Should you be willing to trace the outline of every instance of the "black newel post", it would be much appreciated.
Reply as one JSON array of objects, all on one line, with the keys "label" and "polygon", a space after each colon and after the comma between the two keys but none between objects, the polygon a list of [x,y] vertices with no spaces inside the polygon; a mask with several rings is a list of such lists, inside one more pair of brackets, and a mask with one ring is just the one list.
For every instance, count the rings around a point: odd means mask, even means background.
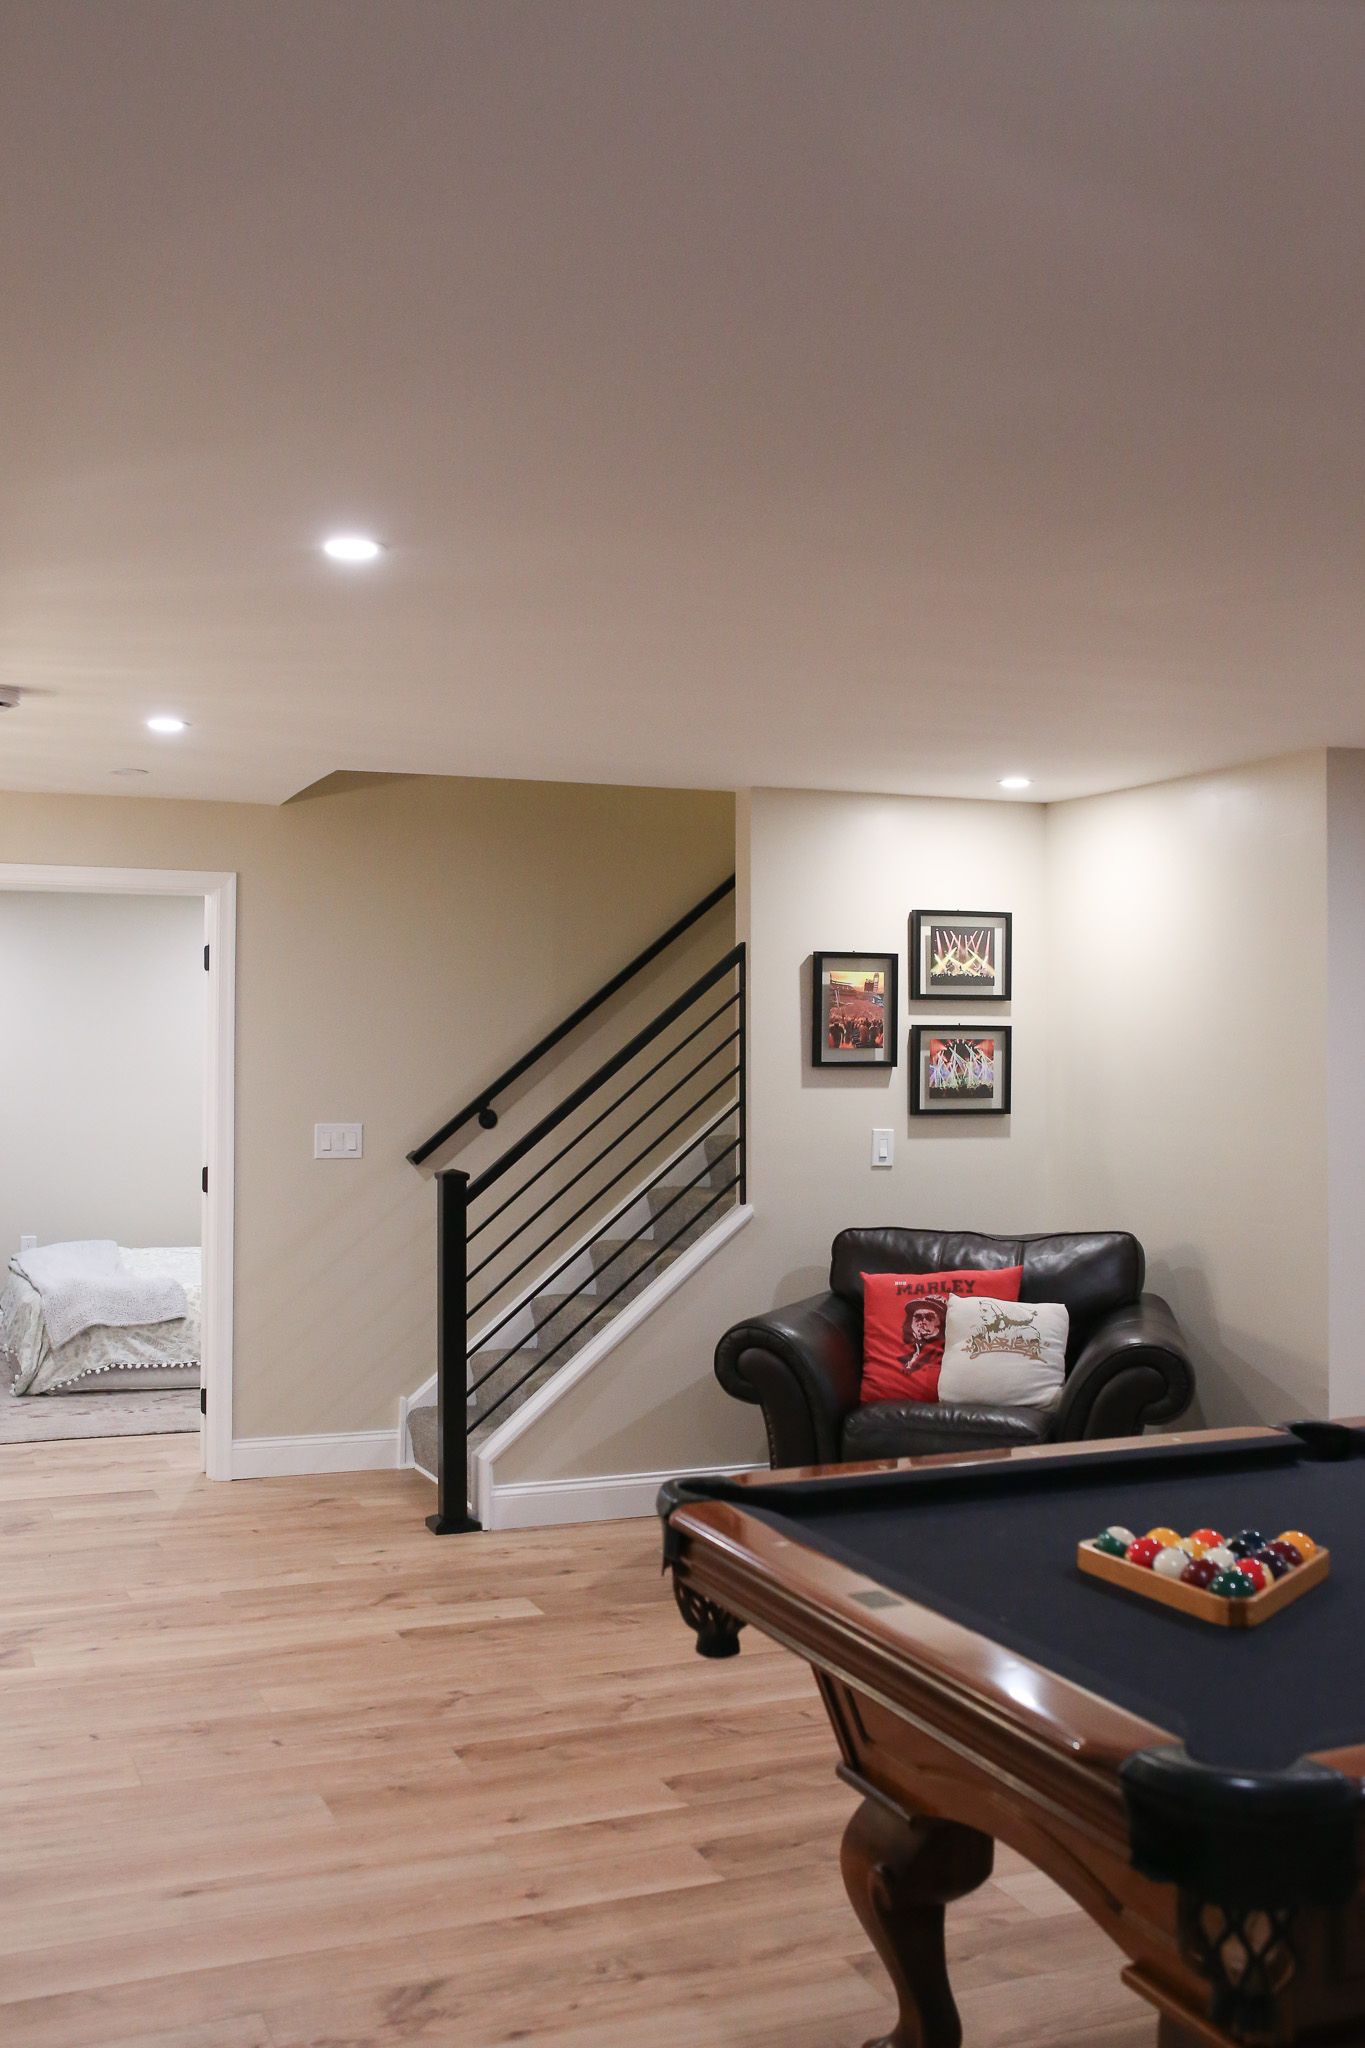
[{"label": "black newel post", "polygon": [[738,960],[738,1141],[738,1201],[742,1206],[747,1200],[747,952],[745,944],[737,946]]},{"label": "black newel post", "polygon": [[468,1443],[467,1265],[467,1221],[469,1174],[449,1169],[436,1176],[438,1199],[438,1296],[437,1371],[439,1458],[438,1510],[425,1524],[435,1534],[459,1533],[477,1529],[481,1526],[469,1513],[467,1487]]}]

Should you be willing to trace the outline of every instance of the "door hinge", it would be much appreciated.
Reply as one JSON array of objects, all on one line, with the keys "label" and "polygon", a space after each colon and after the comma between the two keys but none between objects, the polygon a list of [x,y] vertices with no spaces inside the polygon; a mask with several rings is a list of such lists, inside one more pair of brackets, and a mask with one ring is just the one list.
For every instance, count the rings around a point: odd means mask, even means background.
[{"label": "door hinge", "polygon": [[202,1168],[201,1175],[201,1190],[203,1194],[207,1195],[208,1191],[208,1169],[206,1165]]},{"label": "door hinge", "polygon": [[201,1385],[200,1394],[200,1411],[201,1415],[206,1415],[207,1409],[206,1389]]},{"label": "door hinge", "polygon": [[203,965],[206,972],[210,970],[210,946],[206,943],[203,949]]}]

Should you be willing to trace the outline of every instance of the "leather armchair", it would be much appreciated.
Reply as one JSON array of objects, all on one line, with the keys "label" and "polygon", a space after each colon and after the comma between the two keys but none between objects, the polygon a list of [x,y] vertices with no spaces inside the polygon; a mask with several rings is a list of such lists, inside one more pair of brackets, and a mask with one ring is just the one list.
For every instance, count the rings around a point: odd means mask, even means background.
[{"label": "leather armchair", "polygon": [[[1194,1380],[1187,1349],[1167,1302],[1143,1289],[1146,1255],[1134,1236],[1119,1231],[1008,1238],[969,1233],[883,1228],[845,1230],[833,1242],[829,1291],[738,1323],[722,1336],[715,1354],[715,1374],[728,1393],[763,1410],[772,1466],[834,1463],[944,1451],[1128,1435],[1179,1418],[1193,1398]],[[1022,1264],[1021,1300],[1063,1301],[1070,1313],[1066,1382],[1060,1404],[1054,1411],[889,1400],[859,1406],[862,1353],[862,1274],[1003,1268]]]}]

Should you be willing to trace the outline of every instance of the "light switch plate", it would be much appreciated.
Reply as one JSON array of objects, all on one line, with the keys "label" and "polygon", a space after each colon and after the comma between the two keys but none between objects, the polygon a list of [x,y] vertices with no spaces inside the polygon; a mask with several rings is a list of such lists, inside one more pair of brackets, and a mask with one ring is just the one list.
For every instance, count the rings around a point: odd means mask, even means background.
[{"label": "light switch plate", "polygon": [[314,1125],[314,1158],[329,1160],[345,1159],[354,1160],[363,1157],[363,1125],[358,1123],[330,1123]]},{"label": "light switch plate", "polygon": [[873,1127],[871,1135],[871,1164],[873,1168],[892,1168],[894,1161],[894,1133],[892,1129]]}]

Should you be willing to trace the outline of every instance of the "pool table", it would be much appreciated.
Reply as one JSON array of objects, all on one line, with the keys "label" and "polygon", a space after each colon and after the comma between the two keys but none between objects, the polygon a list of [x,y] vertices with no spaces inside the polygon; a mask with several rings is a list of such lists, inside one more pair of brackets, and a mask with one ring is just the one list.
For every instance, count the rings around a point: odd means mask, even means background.
[{"label": "pool table", "polygon": [[[746,1622],[810,1662],[841,1753],[840,1775],[862,1796],[843,1840],[842,1873],[853,1906],[889,1971],[901,2011],[888,2048],[956,2048],[962,2037],[944,1957],[944,1908],[989,1877],[995,1839],[1009,1843],[1065,1888],[1127,1955],[1124,1979],[1157,2009],[1160,2045],[1365,2043],[1365,1802],[1365,1420],[1206,1432],[672,1482],[663,1489],[664,1558],[681,1612],[707,1657],[733,1655]],[[1075,1545],[1114,1522],[1133,1528],[1303,1530],[1331,1551],[1331,1576],[1256,1629],[1221,1629],[1080,1574]]]}]

